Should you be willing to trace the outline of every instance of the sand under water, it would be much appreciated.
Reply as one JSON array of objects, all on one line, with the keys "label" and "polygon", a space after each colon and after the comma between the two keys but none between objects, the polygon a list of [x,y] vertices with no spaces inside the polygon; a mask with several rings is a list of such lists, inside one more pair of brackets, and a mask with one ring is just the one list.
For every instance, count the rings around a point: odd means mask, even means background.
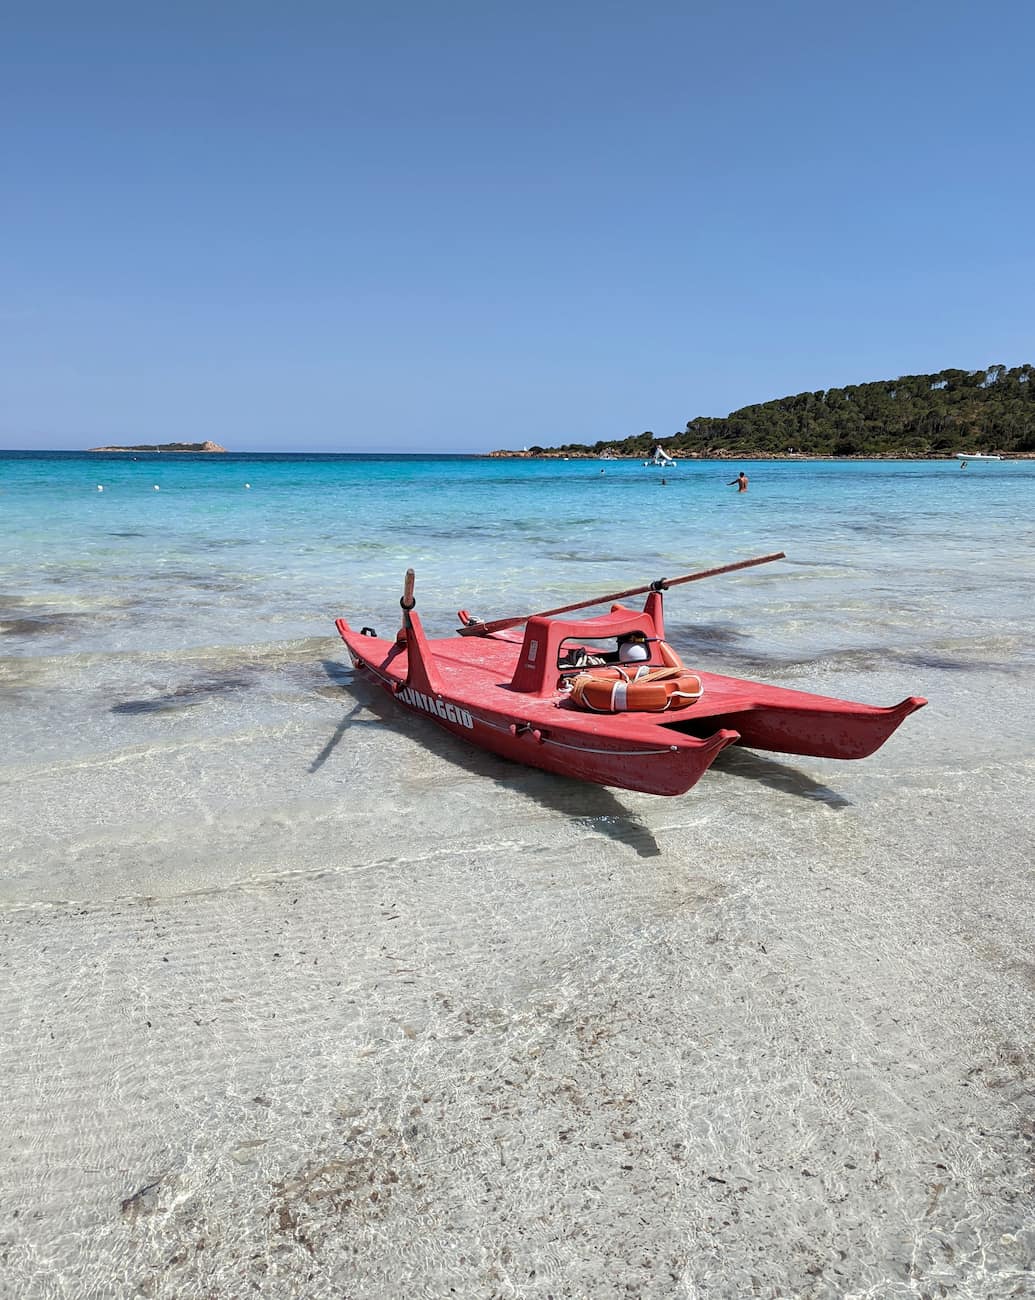
[{"label": "sand under water", "polygon": [[[890,573],[880,547],[850,558],[840,549],[740,576],[668,601],[670,639],[703,667],[887,705],[912,692],[931,699],[876,756],[855,764],[728,750],[688,796],[663,800],[566,781],[470,749],[356,680],[321,622],[342,604],[221,565],[174,581],[181,599],[143,618],[131,592],[6,577],[0,640],[5,729],[0,770],[0,1036],[5,1141],[0,1149],[0,1295],[16,1297],[528,1297],[1022,1297],[1035,1295],[1035,909],[1032,894],[1032,655],[1025,631],[1031,553],[989,527],[987,574],[937,548],[932,544]],[[191,636],[192,620],[245,619],[233,604],[241,590],[282,619],[253,640]],[[417,587],[427,621],[444,631],[453,592]],[[394,590],[382,584],[367,607],[391,623]],[[313,622],[289,623],[291,599],[313,601]]]}]

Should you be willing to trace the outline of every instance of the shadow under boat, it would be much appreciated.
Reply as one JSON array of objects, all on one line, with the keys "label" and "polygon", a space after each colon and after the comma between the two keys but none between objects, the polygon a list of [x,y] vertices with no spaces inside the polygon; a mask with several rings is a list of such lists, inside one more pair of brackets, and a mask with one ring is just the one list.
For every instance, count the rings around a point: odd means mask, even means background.
[{"label": "shadow under boat", "polygon": [[[630,846],[643,858],[660,855],[660,847],[650,830],[609,788],[527,767],[453,738],[447,731],[426,724],[394,706],[384,692],[355,675],[349,666],[332,660],[322,664],[331,683],[355,702],[309,767],[313,774],[326,762],[349,729],[356,726],[401,727],[420,735],[422,743],[446,761],[509,789],[517,789],[544,808],[582,822],[613,840]],[[851,806],[851,801],[789,763],[734,745],[722,751],[710,766],[719,773],[755,783],[838,810]]]},{"label": "shadow under boat", "polygon": [[[467,771],[493,781],[498,786],[518,791],[545,809],[576,820],[613,841],[627,845],[643,858],[659,856],[662,851],[651,831],[607,787],[548,773],[523,765],[455,739],[446,730],[428,724],[397,707],[381,689],[354,675],[349,667],[334,661],[323,661],[323,668],[332,683],[356,701],[309,767],[312,774],[324,764],[348,731],[355,726],[400,727],[419,735],[422,743],[439,757]],[[374,718],[360,717],[360,713],[373,714]]]},{"label": "shadow under boat", "polygon": [[722,751],[711,764],[710,770],[760,784],[781,792],[811,801],[820,802],[836,811],[851,806],[851,801],[828,786],[815,780],[794,766],[744,748],[734,744]]}]

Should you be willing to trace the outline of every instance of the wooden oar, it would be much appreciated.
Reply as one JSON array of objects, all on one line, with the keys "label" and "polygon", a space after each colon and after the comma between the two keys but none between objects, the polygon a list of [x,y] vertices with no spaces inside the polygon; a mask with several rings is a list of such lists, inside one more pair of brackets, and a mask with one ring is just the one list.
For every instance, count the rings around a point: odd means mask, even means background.
[{"label": "wooden oar", "polygon": [[654,583],[590,599],[534,614],[485,622],[472,622],[457,630],[461,636],[483,636],[520,625],[535,617],[549,617],[600,604],[611,602],[646,593],[652,590],[665,590],[674,586],[751,567],[785,558],[785,552],[779,552],[693,573],[675,578],[658,580]]}]

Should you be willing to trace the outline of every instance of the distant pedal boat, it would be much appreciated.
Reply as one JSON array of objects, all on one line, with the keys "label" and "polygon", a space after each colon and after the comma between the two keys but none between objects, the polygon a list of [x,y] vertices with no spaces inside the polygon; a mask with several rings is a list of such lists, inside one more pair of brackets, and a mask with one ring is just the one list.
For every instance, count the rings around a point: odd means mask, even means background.
[{"label": "distant pedal boat", "polygon": [[[335,621],[355,670],[413,712],[427,716],[453,734],[505,758],[568,777],[657,795],[680,796],[695,785],[724,748],[736,744],[784,753],[845,759],[863,758],[875,752],[926,699],[912,696],[886,709],[688,669],[664,639],[663,588],[682,582],[783,557],[782,553],[615,594],[616,598],[647,592],[642,612],[617,603],[602,617],[573,620],[552,615],[613,599],[609,597],[534,615],[481,624],[461,610],[460,638],[428,639],[413,605],[413,570],[407,572],[401,629],[393,639],[379,638],[369,627],[356,632],[343,617]],[[615,653],[601,666],[599,642],[627,644],[635,641],[647,656],[638,663],[620,663]]]}]

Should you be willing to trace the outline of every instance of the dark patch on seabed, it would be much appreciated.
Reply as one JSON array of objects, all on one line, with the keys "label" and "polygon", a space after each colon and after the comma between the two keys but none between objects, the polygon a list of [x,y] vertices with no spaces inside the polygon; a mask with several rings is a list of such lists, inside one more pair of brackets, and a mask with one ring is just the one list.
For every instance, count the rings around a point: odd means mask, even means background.
[{"label": "dark patch on seabed", "polygon": [[813,560],[794,559],[786,556],[781,562],[782,565],[789,565],[793,567],[799,567],[825,569],[853,569],[853,564],[829,559]]},{"label": "dark patch on seabed", "polygon": [[0,615],[0,635],[22,636],[28,637],[68,631],[76,624],[75,616],[67,614],[53,614],[27,617],[9,618]]},{"label": "dark patch on seabed", "polygon": [[1019,662],[974,660],[940,654],[936,652],[917,652],[913,653],[900,653],[893,656],[897,661],[919,667],[953,671],[968,671],[979,670],[1005,674],[1015,674],[1030,670],[1030,666]]},{"label": "dark patch on seabed", "polygon": [[240,580],[228,578],[210,573],[201,573],[179,570],[156,569],[149,572],[147,576],[149,581],[172,581],[200,590],[222,592],[238,591],[242,585]]},{"label": "dark patch on seabed", "polygon": [[250,688],[255,683],[246,677],[228,675],[186,684],[166,694],[148,699],[128,700],[111,706],[110,713],[136,715],[142,714],[175,712],[198,706],[213,696]]},{"label": "dark patch on seabed", "polygon": [[682,647],[699,648],[712,648],[716,646],[729,646],[748,639],[747,635],[739,631],[730,623],[699,623],[677,627],[675,633],[669,633],[669,640]]},{"label": "dark patch on seabed", "polygon": [[593,554],[577,551],[555,551],[546,553],[548,558],[565,562],[594,563],[623,563],[627,560],[626,556],[607,554]]},{"label": "dark patch on seabed", "polygon": [[1025,670],[1025,664],[1011,661],[994,661],[949,654],[934,650],[907,651],[879,647],[837,651],[818,655],[802,662],[802,666],[811,666],[821,663],[874,671],[878,671],[892,665],[900,665],[940,671],[965,672],[977,670],[1005,674],[1015,674]]},{"label": "dark patch on seabed", "polygon": [[[822,665],[831,668],[848,668],[858,671],[879,671],[898,665],[924,669],[958,672],[978,670],[1006,674],[1015,674],[1025,671],[1025,664],[1015,661],[989,660],[931,650],[907,650],[881,646],[844,648],[818,651],[808,655],[782,655],[772,652],[737,647],[737,643],[750,639],[728,624],[697,624],[671,632],[669,638],[679,650],[684,660],[705,671],[745,672],[754,675],[788,674]],[[695,651],[721,653],[722,664],[694,662]]]},{"label": "dark patch on seabed", "polygon": [[146,533],[133,531],[109,531],[108,535],[110,536],[122,538],[139,538],[147,536]]},{"label": "dark patch on seabed", "polygon": [[[477,524],[469,522],[455,529],[425,528],[413,534],[420,539],[443,539],[454,541],[460,536],[468,536],[477,537],[484,536],[497,537],[499,533],[499,525],[494,523]],[[527,531],[527,525],[512,523],[508,523],[509,528],[521,531]],[[384,544],[378,541],[369,548],[383,550]]]},{"label": "dark patch on seabed", "polygon": [[840,527],[845,531],[865,536],[900,537],[904,535],[903,529],[894,525],[887,518],[862,520],[842,521]]}]

